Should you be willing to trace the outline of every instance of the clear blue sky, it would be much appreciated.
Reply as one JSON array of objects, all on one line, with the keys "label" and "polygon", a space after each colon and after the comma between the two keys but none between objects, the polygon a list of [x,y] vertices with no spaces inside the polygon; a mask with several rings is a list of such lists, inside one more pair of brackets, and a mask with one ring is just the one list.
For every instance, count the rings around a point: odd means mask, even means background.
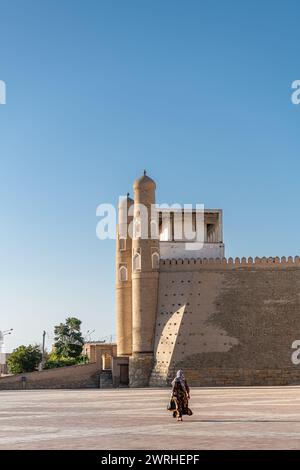
[{"label": "clear blue sky", "polygon": [[158,184],[157,198],[159,202],[204,203],[206,207],[224,209],[224,231],[227,256],[268,256],[299,255],[299,152],[300,107],[291,104],[291,82],[300,78],[300,6],[298,1],[243,1],[109,0],[0,0],[0,79],[7,83],[7,104],[0,107],[0,194],[1,216],[0,247],[0,329],[14,328],[15,332],[8,343],[8,350],[22,343],[40,341],[43,328],[50,334],[55,324],[72,315],[83,319],[83,330],[96,329],[93,340],[114,332],[114,241],[99,241],[96,237],[96,206],[103,202],[116,202],[119,195],[131,190],[133,181],[145,168]]}]

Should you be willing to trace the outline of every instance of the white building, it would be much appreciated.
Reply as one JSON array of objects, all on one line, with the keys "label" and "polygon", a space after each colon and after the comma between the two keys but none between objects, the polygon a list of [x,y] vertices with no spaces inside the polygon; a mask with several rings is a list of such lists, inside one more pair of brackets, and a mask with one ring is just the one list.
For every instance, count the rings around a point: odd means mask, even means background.
[{"label": "white building", "polygon": [[198,258],[223,258],[225,255],[225,247],[223,241],[222,209],[206,209],[202,208],[198,209],[178,209],[170,208],[164,209],[157,207],[159,224],[160,256],[161,259]]}]

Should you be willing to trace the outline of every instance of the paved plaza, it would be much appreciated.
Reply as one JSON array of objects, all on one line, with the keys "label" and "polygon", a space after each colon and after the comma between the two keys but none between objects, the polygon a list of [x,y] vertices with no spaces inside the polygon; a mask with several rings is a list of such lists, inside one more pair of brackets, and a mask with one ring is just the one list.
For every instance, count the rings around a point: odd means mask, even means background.
[{"label": "paved plaza", "polygon": [[249,388],[193,388],[190,405],[194,413],[192,417],[186,417],[183,423],[177,423],[166,409],[170,391],[166,389],[67,390],[23,391],[0,391],[0,449],[196,449],[300,449],[300,387],[255,387]]}]

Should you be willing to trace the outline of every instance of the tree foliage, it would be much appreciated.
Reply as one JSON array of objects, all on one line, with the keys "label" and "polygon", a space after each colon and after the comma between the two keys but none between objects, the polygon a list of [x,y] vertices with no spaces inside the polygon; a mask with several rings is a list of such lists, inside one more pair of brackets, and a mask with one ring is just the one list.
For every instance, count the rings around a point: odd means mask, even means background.
[{"label": "tree foliage", "polygon": [[9,370],[12,374],[17,374],[21,373],[30,372],[37,370],[40,363],[42,359],[42,354],[39,345],[28,345],[30,346],[21,345],[16,349],[12,352],[7,361],[8,366]]},{"label": "tree foliage", "polygon": [[88,358],[86,356],[82,355],[80,357],[76,358],[67,358],[62,356],[58,356],[56,352],[57,351],[52,351],[48,356],[45,364],[44,369],[50,369],[54,368],[63,367],[80,364],[84,364],[88,362]]},{"label": "tree foliage", "polygon": [[81,321],[74,317],[70,317],[66,319],[65,323],[61,323],[55,327],[54,331],[55,337],[55,341],[54,345],[57,358],[72,359],[79,359],[82,353],[84,341],[81,331]]}]

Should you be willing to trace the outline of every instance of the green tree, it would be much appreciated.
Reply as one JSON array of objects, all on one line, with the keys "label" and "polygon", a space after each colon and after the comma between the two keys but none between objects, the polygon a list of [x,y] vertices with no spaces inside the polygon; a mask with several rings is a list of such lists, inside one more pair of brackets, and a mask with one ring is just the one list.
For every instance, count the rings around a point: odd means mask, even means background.
[{"label": "green tree", "polygon": [[67,318],[65,323],[55,326],[54,332],[55,336],[55,341],[54,345],[56,354],[58,358],[70,358],[79,359],[81,355],[83,349],[84,341],[81,331],[81,321],[74,317]]},{"label": "green tree", "polygon": [[45,364],[44,369],[48,369],[60,367],[64,367],[74,365],[81,364],[85,364],[89,361],[88,360],[87,356],[83,355],[82,355],[78,358],[72,358],[70,357],[68,358],[60,356],[57,355],[56,351],[52,351],[48,356]]},{"label": "green tree", "polygon": [[7,361],[8,366],[9,370],[12,374],[17,374],[27,372],[31,372],[37,370],[38,366],[42,359],[42,354],[39,345],[28,345],[30,346],[21,345],[16,349],[12,352]]}]

